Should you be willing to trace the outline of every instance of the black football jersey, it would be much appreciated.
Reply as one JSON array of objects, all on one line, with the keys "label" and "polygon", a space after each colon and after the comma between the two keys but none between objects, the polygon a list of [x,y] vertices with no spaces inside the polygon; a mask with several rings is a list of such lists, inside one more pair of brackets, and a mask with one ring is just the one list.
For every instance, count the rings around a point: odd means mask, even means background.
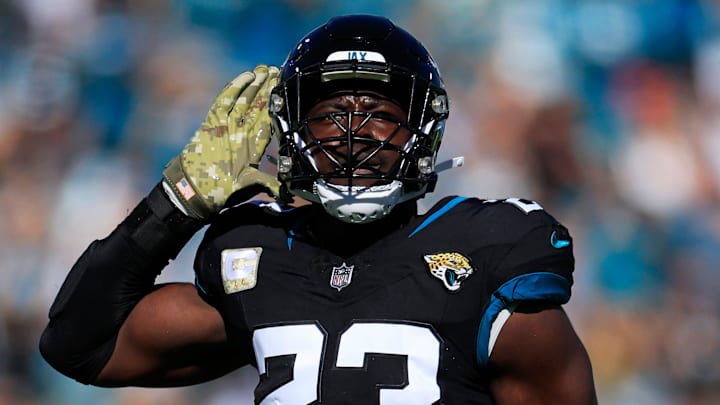
[{"label": "black football jersey", "polygon": [[571,239],[566,228],[532,201],[518,199],[492,200],[448,196],[424,215],[416,216],[406,225],[351,256],[339,257],[296,232],[308,207],[284,210],[275,203],[248,203],[224,211],[208,230],[196,256],[197,287],[201,295],[223,315],[230,341],[236,350],[227,355],[238,356],[257,367],[260,376],[254,402],[264,404],[478,404],[493,403],[488,387],[488,359],[501,322],[518,302],[541,301],[562,304],[569,300],[574,262]]}]

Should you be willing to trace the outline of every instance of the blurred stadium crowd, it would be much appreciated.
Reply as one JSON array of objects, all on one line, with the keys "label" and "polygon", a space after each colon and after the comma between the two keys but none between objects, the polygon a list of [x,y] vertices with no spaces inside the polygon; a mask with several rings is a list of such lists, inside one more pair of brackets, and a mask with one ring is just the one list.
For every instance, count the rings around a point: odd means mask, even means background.
[{"label": "blurred stadium crowd", "polygon": [[[451,97],[451,115],[441,158],[465,155],[465,167],[442,173],[437,192],[427,197],[427,205],[446,193],[495,198],[518,196],[536,200],[570,228],[575,239],[576,281],[568,311],[591,355],[601,404],[718,404],[720,399],[720,1],[710,0],[452,0],[378,0],[356,1],[310,0],[117,0],[0,0],[0,404],[246,404],[252,374],[245,369],[210,384],[180,389],[101,389],[80,385],[52,371],[39,356],[36,344],[51,302],[70,266],[90,241],[106,235],[159,179],[162,167],[186,143],[224,82],[258,63],[281,64],[287,52],[303,34],[337,13],[362,12],[387,15],[422,39],[438,61]],[[161,277],[163,281],[192,280],[192,260],[197,237]]]}]

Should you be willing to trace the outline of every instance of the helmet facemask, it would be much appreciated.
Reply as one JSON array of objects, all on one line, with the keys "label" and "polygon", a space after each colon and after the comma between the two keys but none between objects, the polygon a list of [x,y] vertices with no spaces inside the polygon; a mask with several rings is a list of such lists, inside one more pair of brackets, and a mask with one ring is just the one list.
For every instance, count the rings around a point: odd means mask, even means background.
[{"label": "helmet facemask", "polygon": [[[293,144],[297,149],[297,154],[312,167],[314,173],[309,173],[309,179],[322,179],[329,183],[351,187],[364,187],[380,184],[386,184],[393,180],[405,180],[401,174],[408,171],[410,151],[415,143],[416,137],[407,127],[407,123],[390,116],[375,112],[348,111],[346,112],[335,112],[309,117],[302,122],[298,131],[293,133]],[[380,126],[386,128],[387,137],[383,139],[376,139],[369,135],[367,129],[371,126]],[[332,131],[335,135],[327,136],[319,136],[315,133],[321,125],[324,132]]]}]

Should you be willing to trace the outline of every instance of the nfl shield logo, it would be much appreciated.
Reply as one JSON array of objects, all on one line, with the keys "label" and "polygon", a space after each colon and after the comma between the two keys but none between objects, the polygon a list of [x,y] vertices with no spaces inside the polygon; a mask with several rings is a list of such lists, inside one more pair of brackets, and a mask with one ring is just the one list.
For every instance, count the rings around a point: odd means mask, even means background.
[{"label": "nfl shield logo", "polygon": [[330,281],[330,286],[338,290],[339,291],[350,284],[354,267],[355,266],[348,266],[344,263],[339,267],[333,267],[332,273]]}]

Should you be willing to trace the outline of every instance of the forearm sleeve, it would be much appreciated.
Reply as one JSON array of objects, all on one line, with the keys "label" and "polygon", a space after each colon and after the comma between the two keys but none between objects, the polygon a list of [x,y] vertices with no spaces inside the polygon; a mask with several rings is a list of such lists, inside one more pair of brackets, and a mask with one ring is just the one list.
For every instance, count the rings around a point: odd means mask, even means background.
[{"label": "forearm sleeve", "polygon": [[85,251],[74,265],[59,291],[49,311],[49,322],[40,339],[40,351],[47,362],[60,372],[83,383],[92,383],[111,356],[120,327],[136,304],[154,288],[155,279],[170,260],[175,258],[182,248],[204,224],[183,214],[170,202],[160,183],[107,238],[94,241]]}]

